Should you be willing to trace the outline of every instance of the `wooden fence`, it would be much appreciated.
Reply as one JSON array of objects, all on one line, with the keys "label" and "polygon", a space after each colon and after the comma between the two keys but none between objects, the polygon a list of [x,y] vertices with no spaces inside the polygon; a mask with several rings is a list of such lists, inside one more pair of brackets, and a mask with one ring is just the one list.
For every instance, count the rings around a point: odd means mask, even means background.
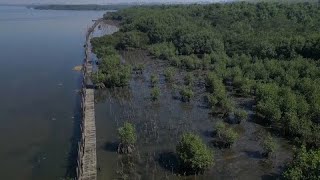
[{"label": "wooden fence", "polygon": [[93,25],[89,28],[86,34],[85,57],[82,69],[82,78],[83,76],[82,85],[81,98],[82,98],[81,102],[82,114],[82,120],[80,125],[81,131],[81,139],[78,145],[78,150],[77,167],[76,171],[77,175],[76,179],[81,180],[97,180],[97,168],[96,145],[96,133],[95,120],[94,97],[94,89],[90,80],[90,76],[93,70],[93,62],[91,59],[91,46],[90,42],[93,33],[95,29],[99,24],[103,20],[101,19],[95,21]]}]

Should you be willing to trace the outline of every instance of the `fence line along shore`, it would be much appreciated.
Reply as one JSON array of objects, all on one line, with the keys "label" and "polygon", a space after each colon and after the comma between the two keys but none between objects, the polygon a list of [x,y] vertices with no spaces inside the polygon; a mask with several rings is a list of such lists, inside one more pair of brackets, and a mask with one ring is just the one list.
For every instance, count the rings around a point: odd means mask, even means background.
[{"label": "fence line along shore", "polygon": [[95,118],[94,95],[94,86],[91,80],[90,76],[93,71],[93,61],[91,58],[91,46],[90,41],[92,37],[93,33],[95,29],[104,19],[97,19],[99,20],[94,20],[94,24],[89,28],[86,34],[85,51],[85,57],[82,69],[82,74],[83,78],[82,85],[81,97],[82,99],[81,103],[82,113],[82,120],[80,125],[81,131],[81,139],[78,145],[78,150],[77,167],[76,171],[77,175],[76,180],[97,180],[97,167],[96,144],[96,133]]}]

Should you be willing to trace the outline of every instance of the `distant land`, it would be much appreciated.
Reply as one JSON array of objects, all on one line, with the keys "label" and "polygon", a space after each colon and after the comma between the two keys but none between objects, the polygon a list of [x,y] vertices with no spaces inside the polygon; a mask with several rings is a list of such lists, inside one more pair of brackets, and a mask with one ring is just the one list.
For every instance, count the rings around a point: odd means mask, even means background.
[{"label": "distant land", "polygon": [[26,7],[39,10],[74,10],[81,11],[90,10],[94,11],[113,10],[117,10],[126,8],[131,7],[136,5],[134,4],[119,4],[101,5],[92,4],[80,5],[61,5],[57,4],[53,5],[30,5]]},{"label": "distant land", "polygon": [[[185,3],[174,2],[166,3],[154,2],[152,3],[132,3],[112,4],[105,5],[93,4],[76,4],[78,5],[70,4],[56,4],[36,5],[27,5],[28,9],[29,8],[40,10],[75,10],[79,11],[90,10],[96,11],[109,10],[118,10],[130,7],[139,6],[144,6],[161,5],[166,4],[164,5],[177,4],[185,4]],[[205,1],[200,1],[195,4],[207,4],[211,2]],[[219,1],[222,2],[228,2],[226,1]],[[186,4],[190,4],[191,3],[186,3]]]},{"label": "distant land", "polygon": [[271,2],[286,3],[301,3],[305,2],[312,3],[319,3],[320,1],[320,0],[242,0],[244,1],[251,2],[255,3],[253,2],[267,2],[271,3]]},{"label": "distant land", "polygon": [[219,0],[213,1],[207,0],[204,0],[200,1],[193,1],[187,2],[173,1],[168,2],[168,1],[163,2],[159,1],[151,2],[143,2],[145,1],[137,2],[120,3],[102,4],[20,4],[0,3],[0,6],[26,6],[24,7],[40,10],[75,10],[79,11],[90,10],[94,11],[113,10],[118,10],[130,7],[139,6],[161,5],[169,5],[190,4],[203,4],[220,3],[224,3],[237,2],[244,1],[253,3],[264,2],[268,2],[289,3],[297,3],[301,2],[318,3],[320,4],[320,0]]}]

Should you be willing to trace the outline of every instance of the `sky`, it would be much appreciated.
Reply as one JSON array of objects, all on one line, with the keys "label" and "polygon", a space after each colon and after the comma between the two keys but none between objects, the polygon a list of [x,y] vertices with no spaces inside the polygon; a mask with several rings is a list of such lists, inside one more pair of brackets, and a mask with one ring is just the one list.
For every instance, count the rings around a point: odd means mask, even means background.
[{"label": "sky", "polygon": [[222,1],[220,0],[0,0],[0,4],[105,4],[124,3],[128,3],[147,2],[151,3],[154,2],[159,2],[166,3],[174,1],[175,2],[183,2],[187,3],[205,1],[209,2],[213,2]]}]

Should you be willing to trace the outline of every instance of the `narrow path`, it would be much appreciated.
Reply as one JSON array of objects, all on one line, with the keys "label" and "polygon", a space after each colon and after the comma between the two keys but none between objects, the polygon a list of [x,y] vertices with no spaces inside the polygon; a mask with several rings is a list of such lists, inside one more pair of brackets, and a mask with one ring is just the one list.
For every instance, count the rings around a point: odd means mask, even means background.
[{"label": "narrow path", "polygon": [[92,72],[93,67],[93,63],[91,59],[91,46],[90,41],[95,28],[96,28],[103,19],[98,19],[88,30],[86,35],[85,54],[85,60],[83,64],[83,77],[82,100],[82,110],[83,112],[82,117],[83,117],[81,125],[81,131],[82,135],[81,142],[79,142],[78,153],[78,157],[77,180],[97,180],[97,168],[96,145],[96,131],[95,120],[94,97],[94,92],[93,85],[90,79],[90,75]]}]

